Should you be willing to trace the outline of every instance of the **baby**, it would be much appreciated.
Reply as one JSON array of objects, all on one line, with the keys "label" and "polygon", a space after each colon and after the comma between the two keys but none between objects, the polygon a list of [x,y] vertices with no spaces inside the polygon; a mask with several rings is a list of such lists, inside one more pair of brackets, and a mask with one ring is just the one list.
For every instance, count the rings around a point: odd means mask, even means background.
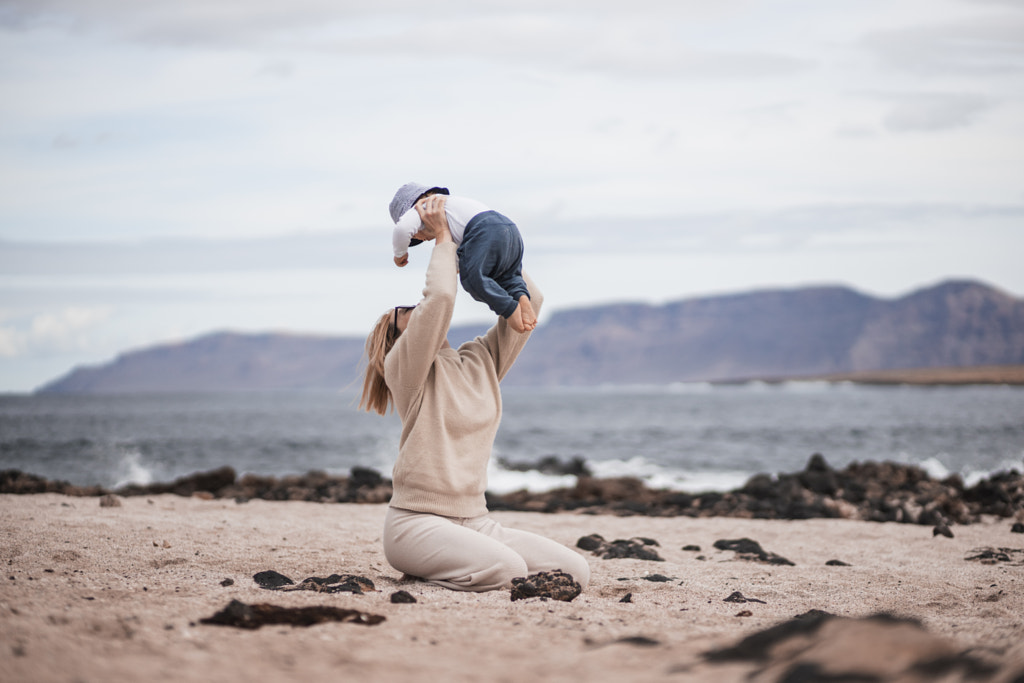
[{"label": "baby", "polygon": [[472,199],[450,195],[447,188],[427,186],[409,182],[398,189],[390,205],[390,215],[395,224],[393,235],[394,261],[400,268],[408,264],[408,248],[434,237],[425,229],[415,205],[431,195],[444,195],[444,209],[450,234],[457,246],[460,280],[466,291],[475,299],[485,303],[497,314],[507,319],[509,325],[517,332],[524,333],[535,329],[537,321],[522,273],[523,242],[517,226],[505,216]]}]

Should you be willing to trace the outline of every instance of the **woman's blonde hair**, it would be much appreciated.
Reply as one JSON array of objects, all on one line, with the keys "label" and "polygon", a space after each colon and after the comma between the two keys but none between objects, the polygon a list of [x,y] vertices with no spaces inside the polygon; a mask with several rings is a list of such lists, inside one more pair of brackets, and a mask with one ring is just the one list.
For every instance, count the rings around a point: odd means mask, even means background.
[{"label": "woman's blonde hair", "polygon": [[359,408],[370,412],[374,411],[384,416],[392,406],[392,396],[384,378],[384,365],[385,357],[397,340],[399,333],[394,323],[394,309],[390,309],[382,315],[367,338],[365,348],[368,361],[364,374],[363,388]]}]

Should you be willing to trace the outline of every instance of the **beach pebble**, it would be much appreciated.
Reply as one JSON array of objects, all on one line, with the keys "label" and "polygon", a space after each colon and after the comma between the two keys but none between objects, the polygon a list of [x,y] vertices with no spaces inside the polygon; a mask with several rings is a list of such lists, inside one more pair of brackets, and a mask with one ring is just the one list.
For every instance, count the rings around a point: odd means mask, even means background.
[{"label": "beach pebble", "polygon": [[740,591],[735,591],[727,597],[722,600],[726,602],[737,603],[753,603],[768,604],[764,601],[759,599],[745,597]]},{"label": "beach pebble", "polygon": [[713,544],[716,549],[723,550],[731,550],[737,553],[737,556],[742,559],[759,561],[770,564],[795,566],[793,562],[781,556],[766,551],[761,547],[759,543],[748,538],[741,538],[732,540],[726,539],[718,540]]},{"label": "beach pebble", "polygon": [[850,566],[849,564],[843,561],[837,559],[833,559],[826,562],[826,566]]},{"label": "beach pebble", "polygon": [[954,536],[951,530],[948,525],[944,524],[937,524],[933,529],[933,537],[936,536],[941,535],[949,538],[953,538]]},{"label": "beach pebble", "polygon": [[1020,522],[1015,522],[1011,528],[1011,533],[1024,533],[1024,523]]},{"label": "beach pebble", "polygon": [[390,602],[397,604],[409,604],[417,602],[416,598],[405,590],[398,590],[390,595]]},{"label": "beach pebble", "polygon": [[551,572],[540,572],[524,578],[520,577],[512,578],[511,601],[536,597],[547,598],[568,602],[576,598],[582,591],[580,584],[574,580],[572,576],[564,572],[556,570]]},{"label": "beach pebble", "polygon": [[652,561],[664,561],[652,547],[661,545],[654,539],[639,537],[626,540],[620,538],[609,543],[597,533],[579,538],[577,542],[577,547],[589,551],[603,559],[638,559]]},{"label": "beach pebble", "polygon": [[258,573],[253,576],[254,581],[262,588],[267,589],[276,589],[286,585],[293,585],[294,581],[287,577],[273,570],[267,570]]},{"label": "beach pebble", "polygon": [[100,497],[99,502],[100,507],[121,507],[122,503],[118,497],[112,494],[107,494]]},{"label": "beach pebble", "polygon": [[307,626],[332,621],[346,622],[367,625],[374,625],[386,620],[383,616],[371,614],[352,609],[344,609],[328,606],[294,607],[284,607],[268,604],[246,604],[233,599],[227,607],[211,616],[200,620],[201,624],[230,626],[248,629],[257,629],[265,625],[278,625]]}]

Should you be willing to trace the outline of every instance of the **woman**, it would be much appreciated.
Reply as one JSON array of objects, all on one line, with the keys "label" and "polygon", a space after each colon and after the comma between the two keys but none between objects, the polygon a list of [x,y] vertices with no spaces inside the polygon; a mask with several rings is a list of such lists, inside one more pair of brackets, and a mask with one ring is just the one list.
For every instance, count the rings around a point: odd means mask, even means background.
[{"label": "woman", "polygon": [[[397,307],[382,315],[367,341],[368,364],[360,407],[383,414],[393,405],[403,421],[400,448],[393,472],[394,491],[386,517],[383,541],[386,559],[396,570],[455,590],[487,591],[507,586],[514,577],[561,569],[586,588],[590,571],[585,558],[561,544],[532,533],[504,528],[488,516],[485,498],[487,467],[501,415],[500,383],[530,336],[514,332],[503,317],[484,335],[453,350],[446,338],[456,299],[457,256],[444,213],[444,195],[432,195],[415,204],[425,227],[414,237],[435,242],[420,303],[414,307]],[[535,285],[526,277],[535,312],[543,301]]]}]

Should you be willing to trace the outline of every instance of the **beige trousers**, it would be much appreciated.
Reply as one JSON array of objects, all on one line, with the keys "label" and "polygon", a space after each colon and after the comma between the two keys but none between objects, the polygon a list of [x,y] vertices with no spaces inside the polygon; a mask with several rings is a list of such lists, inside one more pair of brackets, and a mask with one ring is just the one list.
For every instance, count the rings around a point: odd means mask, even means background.
[{"label": "beige trousers", "polygon": [[383,537],[384,552],[388,561],[396,570],[454,590],[487,591],[509,586],[512,578],[523,577],[541,571],[561,570],[571,575],[584,589],[589,582],[590,570],[586,559],[575,551],[543,536],[519,530],[504,528],[488,515],[472,518],[453,518],[389,507],[386,516]]}]

